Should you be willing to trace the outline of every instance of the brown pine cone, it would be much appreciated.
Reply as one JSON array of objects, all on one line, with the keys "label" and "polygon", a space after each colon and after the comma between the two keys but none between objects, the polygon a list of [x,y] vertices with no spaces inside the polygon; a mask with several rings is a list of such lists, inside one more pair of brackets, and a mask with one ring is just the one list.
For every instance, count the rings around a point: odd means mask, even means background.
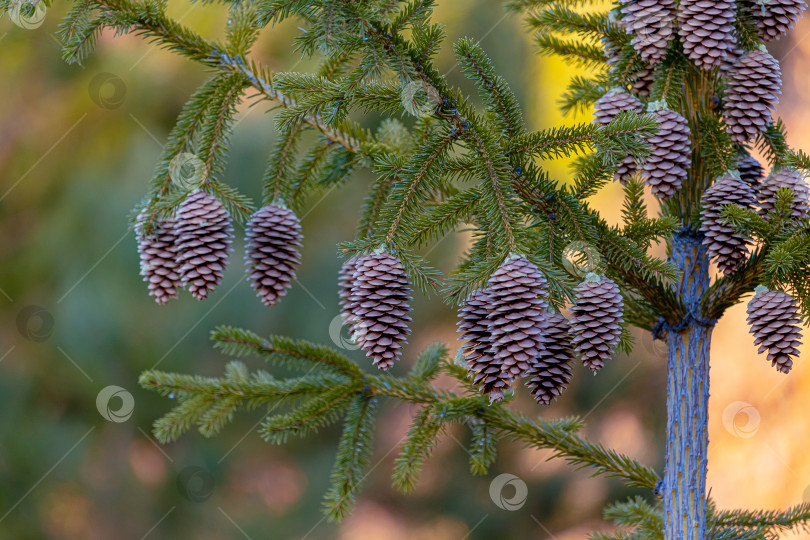
[{"label": "brown pine cone", "polygon": [[756,294],[749,303],[747,308],[749,331],[755,338],[755,345],[759,345],[758,352],[761,354],[767,350],[769,354],[767,358],[779,372],[788,373],[793,365],[793,358],[799,355],[802,333],[800,325],[801,321],[799,314],[797,301],[790,295],[784,292],[777,290],[768,291],[765,287],[757,287]]},{"label": "brown pine cone", "polygon": [[270,204],[263,207],[253,214],[247,225],[245,238],[246,252],[245,258],[249,272],[248,280],[262,302],[266,307],[271,307],[286,294],[295,275],[295,271],[301,260],[300,250],[302,237],[300,222],[295,214],[288,208],[274,204]]},{"label": "brown pine cone", "polygon": [[153,296],[159,305],[167,303],[169,299],[177,298],[178,294],[177,289],[181,286],[175,252],[177,237],[175,218],[169,217],[163,220],[156,220],[148,234],[145,234],[144,227],[147,216],[145,208],[138,216],[136,224],[137,247],[140,258],[140,273],[148,285],[149,295]]},{"label": "brown pine cone", "polygon": [[743,55],[737,62],[729,73],[725,98],[724,112],[726,125],[733,141],[739,144],[743,144],[765,131],[771,119],[771,112],[779,100],[781,93],[781,74],[779,63],[763,48],[753,50]]},{"label": "brown pine cone", "polygon": [[801,172],[793,168],[784,167],[773,170],[762,184],[759,194],[760,200],[760,214],[764,216],[775,210],[776,195],[781,187],[793,191],[794,197],[792,204],[792,217],[800,220],[806,218],[810,209],[810,188]]},{"label": "brown pine cone", "polygon": [[351,291],[353,284],[354,275],[356,271],[356,257],[350,257],[342,266],[339,272],[338,281],[339,290],[338,292],[340,313],[344,324],[350,324],[349,329],[351,329],[351,322],[352,314],[356,306],[351,301]]},{"label": "brown pine cone", "polygon": [[751,187],[738,176],[730,171],[721,176],[705,191],[701,202],[702,206],[702,222],[700,230],[704,233],[703,244],[707,247],[709,256],[715,260],[719,268],[727,275],[733,274],[747,258],[750,239],[741,236],[734,227],[728,224],[722,223],[721,214],[723,207],[728,204],[734,204],[747,209],[753,208],[755,201],[755,195]]},{"label": "brown pine cone", "polygon": [[662,200],[670,198],[681,186],[687,175],[687,171],[691,163],[691,132],[685,118],[678,113],[667,108],[665,103],[659,102],[650,105],[650,112],[654,113],[659,126],[657,133],[647,139],[652,149],[643,168],[645,183],[650,186],[654,196]]},{"label": "brown pine cone", "polygon": [[572,308],[569,333],[572,337],[572,343],[585,365],[595,373],[603,367],[605,361],[611,358],[620,339],[623,320],[623,302],[618,286],[607,277],[589,273],[576,289],[576,298]]},{"label": "brown pine cone", "polygon": [[754,191],[755,195],[758,193],[764,176],[764,170],[762,166],[755,158],[744,152],[739,152],[737,159],[737,168],[740,173],[741,179],[747,183]]},{"label": "brown pine cone", "polygon": [[229,214],[220,202],[212,195],[203,191],[195,191],[188,195],[178,208],[176,226],[178,236],[176,252],[180,278],[183,284],[196,299],[203,300],[221,281],[231,247],[233,229]]},{"label": "brown pine cone", "polygon": [[508,257],[489,279],[487,290],[490,312],[488,324],[491,340],[490,353],[506,378],[511,381],[522,377],[543,348],[542,325],[542,313],[547,307],[547,282],[541,271],[523,255]]},{"label": "brown pine cone", "polygon": [[[635,97],[623,90],[615,88],[609,91],[595,103],[594,117],[594,121],[601,125],[606,125],[613,121],[621,112],[631,112],[642,113],[644,110],[642,103]],[[614,180],[625,180],[631,177],[637,169],[637,165],[633,156],[629,155],[623,158],[614,176]]]},{"label": "brown pine cone", "polygon": [[728,54],[732,51],[736,41],[733,33],[736,13],[736,8],[734,0],[681,0],[678,8],[679,31],[684,50],[688,57],[701,69],[708,70],[721,66]]},{"label": "brown pine cone", "polygon": [[400,260],[387,252],[376,252],[357,258],[351,295],[351,301],[354,307],[353,320],[353,339],[380,370],[389,370],[401,355],[401,349],[410,333],[408,323],[412,320],[408,314],[411,310],[412,290],[406,273]]},{"label": "brown pine cone", "polygon": [[473,380],[473,384],[481,389],[482,393],[489,396],[491,402],[500,402],[504,399],[503,392],[510,386],[511,376],[504,373],[490,352],[491,340],[488,323],[490,303],[487,289],[481,289],[473,292],[461,306],[458,313],[458,330],[461,335],[459,339],[467,341],[460,349],[459,354],[466,362],[469,375]]},{"label": "brown pine cone", "polygon": [[542,328],[545,332],[544,339],[545,348],[540,351],[537,357],[531,364],[526,374],[527,380],[526,385],[539,405],[548,405],[560,395],[566,388],[572,376],[573,348],[569,331],[568,321],[561,313],[548,309],[542,316]]},{"label": "brown pine cone", "polygon": [[740,0],[740,7],[750,15],[754,22],[761,37],[766,41],[771,41],[785,34],[793,28],[807,6],[805,0]]},{"label": "brown pine cone", "polygon": [[643,62],[650,66],[656,66],[664,57],[670,42],[675,37],[675,20],[676,4],[675,0],[620,0],[621,8],[623,15],[622,24],[626,31],[633,36],[631,42]]}]

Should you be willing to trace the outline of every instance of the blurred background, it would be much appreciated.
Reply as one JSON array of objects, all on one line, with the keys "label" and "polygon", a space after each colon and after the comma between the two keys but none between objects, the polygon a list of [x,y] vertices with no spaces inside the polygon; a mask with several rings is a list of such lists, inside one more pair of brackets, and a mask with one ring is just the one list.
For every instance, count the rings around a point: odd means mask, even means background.
[{"label": "blurred background", "polygon": [[[199,304],[186,294],[162,308],[153,303],[139,275],[134,235],[128,230],[128,215],[144,194],[162,145],[184,100],[208,76],[200,67],[134,37],[102,36],[96,53],[81,67],[63,63],[56,33],[65,5],[49,8],[40,28],[24,30],[5,18],[0,21],[0,458],[0,537],[19,539],[273,538],[342,539],[584,538],[591,529],[610,530],[600,517],[604,503],[636,494],[616,481],[592,478],[541,452],[504,442],[488,477],[471,477],[467,462],[465,429],[450,430],[427,464],[415,493],[405,497],[390,487],[391,463],[414,410],[390,403],[381,414],[373,469],[353,516],[337,526],[321,518],[320,501],[326,489],[339,432],[337,427],[279,448],[263,443],[254,430],[263,412],[244,413],[217,438],[208,440],[193,432],[174,444],[159,447],[151,436],[151,423],[171,407],[171,401],[138,388],[138,373],[158,365],[162,370],[220,376],[226,359],[211,349],[207,333],[223,322],[265,334],[283,334],[337,346],[346,345],[333,322],[337,313],[335,243],[351,238],[369,174],[361,173],[342,190],[331,193],[304,217],[304,262],[292,291],[272,310],[264,309],[243,279],[240,239],[224,281],[212,298]],[[720,321],[713,338],[709,484],[719,507],[782,507],[810,500],[810,462],[806,459],[810,430],[810,367],[801,359],[788,377],[779,374],[755,353],[741,304]],[[594,378],[579,368],[573,385],[559,402],[541,412],[524,400],[517,405],[548,419],[576,413],[588,420],[587,435],[662,470],[665,384],[665,346],[638,332],[635,353],[619,357]],[[560,116],[554,105],[575,67],[537,56],[521,21],[489,0],[442,0],[434,18],[447,25],[448,44],[461,36],[477,37],[517,93],[532,129],[578,119]],[[810,150],[809,21],[803,20],[791,36],[772,46],[786,76],[780,112],[788,124],[792,146]],[[265,107],[240,107],[226,180],[257,199],[266,156],[277,134]],[[455,348],[454,312],[439,301],[417,295],[413,338],[397,371],[404,372],[425,345],[440,339]],[[266,32],[254,50],[256,59],[274,70],[311,69],[290,51],[295,24],[286,24]],[[221,37],[225,13],[217,7],[173,2],[170,13],[206,36]],[[499,507],[489,495],[491,481],[506,472],[527,484],[526,504],[513,512]],[[445,238],[428,257],[446,271],[465,247],[464,236]],[[111,409],[119,408],[131,393],[135,410],[128,419],[102,417],[96,402],[100,392],[109,386]],[[610,221],[619,221],[620,190],[612,185],[592,201]],[[452,83],[468,88],[448,50],[438,61]],[[567,180],[565,163],[549,164],[556,178]],[[252,369],[265,367],[259,359],[246,360]],[[362,361],[357,350],[345,353]]]}]

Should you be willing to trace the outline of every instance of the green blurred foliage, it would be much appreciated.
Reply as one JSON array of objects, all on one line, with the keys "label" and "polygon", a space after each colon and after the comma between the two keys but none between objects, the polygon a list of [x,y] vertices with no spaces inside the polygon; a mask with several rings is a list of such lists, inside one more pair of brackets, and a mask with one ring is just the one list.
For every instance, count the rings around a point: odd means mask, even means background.
[{"label": "green blurred foliage", "polygon": [[[223,284],[206,302],[198,303],[186,295],[162,308],[153,303],[140,279],[130,212],[143,196],[162,143],[187,95],[207,76],[203,70],[133,37],[103,36],[97,53],[82,67],[63,64],[55,31],[64,6],[54,5],[40,28],[25,31],[4,18],[0,23],[0,306],[0,538],[26,539],[193,538],[205,539],[268,538],[543,538],[597,526],[603,501],[632,494],[615,482],[595,479],[506,443],[488,477],[471,477],[467,461],[468,430],[451,432],[427,466],[415,493],[404,497],[390,487],[390,469],[411,410],[384,408],[373,470],[355,516],[343,525],[328,524],[319,511],[339,433],[334,428],[279,448],[263,443],[253,431],[263,411],[242,416],[217,439],[207,440],[196,434],[160,449],[150,437],[151,423],[169,407],[165,399],[137,387],[138,373],[149,368],[220,375],[225,360],[208,344],[208,330],[222,323],[331,344],[330,325],[337,314],[336,277],[340,262],[334,245],[353,237],[357,211],[371,176],[359,173],[341,190],[329,193],[302,217],[305,236],[304,262],[291,292],[271,311],[261,305],[245,282],[239,239]],[[619,358],[597,378],[586,377],[583,369],[560,403],[540,412],[524,395],[515,405],[551,417],[574,413],[585,415],[596,439],[634,443],[651,465],[660,466],[660,438],[664,397],[663,356],[646,338],[633,357]],[[536,58],[518,18],[505,15],[498,2],[457,0],[443,3],[435,18],[447,24],[449,37],[476,36],[526,105],[540,86],[563,89],[561,80],[531,80]],[[266,155],[276,137],[271,116],[261,106],[241,109],[226,180],[257,200]],[[430,341],[454,339],[454,310],[436,299],[416,298],[414,336],[403,363],[409,364]],[[297,28],[285,26],[268,31],[257,48],[274,70],[311,68],[294,56],[288,45]],[[525,506],[515,512],[499,509],[489,497],[490,480],[505,471],[526,479],[530,491]],[[123,423],[106,421],[97,410],[96,397],[108,385],[118,385],[134,395],[134,414]],[[185,4],[172,6],[173,14],[205,35],[221,36],[224,14],[212,6]],[[440,268],[448,269],[466,240],[460,236],[447,239],[427,256]],[[469,90],[446,49],[440,63],[453,83]],[[45,310],[25,321],[27,305]]]}]

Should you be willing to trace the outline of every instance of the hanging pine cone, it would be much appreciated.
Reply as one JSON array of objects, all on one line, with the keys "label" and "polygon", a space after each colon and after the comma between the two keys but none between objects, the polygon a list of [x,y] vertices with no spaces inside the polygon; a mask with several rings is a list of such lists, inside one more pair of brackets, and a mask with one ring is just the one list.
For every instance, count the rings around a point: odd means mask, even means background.
[{"label": "hanging pine cone", "polygon": [[408,278],[400,260],[386,252],[377,252],[357,258],[351,294],[351,301],[354,307],[353,320],[353,339],[380,370],[389,370],[400,356],[402,347],[411,331],[407,324],[412,320],[408,314],[411,310],[412,292]]},{"label": "hanging pine cone", "polygon": [[756,195],[759,191],[764,174],[764,170],[760,163],[755,158],[744,152],[739,152],[737,159],[737,168],[743,181],[747,183],[753,190]]},{"label": "hanging pine cone", "polygon": [[249,272],[248,280],[262,302],[266,307],[271,307],[286,294],[295,275],[295,271],[301,260],[300,250],[302,237],[300,221],[290,209],[274,204],[270,204],[263,207],[253,214],[246,227],[245,240],[246,252],[245,259]]},{"label": "hanging pine cone", "polygon": [[634,94],[640,97],[645,98],[651,95],[654,81],[654,70],[650,68],[644,68],[632,74],[631,79],[631,87]]},{"label": "hanging pine cone", "polygon": [[758,353],[763,354],[767,349],[768,353],[767,359],[779,372],[788,373],[793,365],[792,357],[798,356],[802,335],[797,301],[790,295],[784,292],[777,290],[768,291],[765,287],[757,287],[755,295],[749,303],[747,308],[749,331],[755,338],[755,345],[759,345]]},{"label": "hanging pine cone", "polygon": [[547,308],[547,281],[538,268],[523,255],[508,257],[490,278],[487,287],[490,312],[488,328],[491,336],[491,347],[490,352],[496,365],[500,367],[504,377],[511,381],[522,377],[543,348],[542,328],[541,324],[543,311]]},{"label": "hanging pine cone", "polygon": [[461,335],[459,339],[467,340],[458,352],[467,363],[469,376],[473,379],[473,384],[480,388],[482,392],[489,397],[491,402],[501,402],[504,398],[503,393],[510,385],[511,375],[505,374],[490,352],[491,340],[488,321],[490,302],[487,290],[483,289],[472,293],[460,308],[458,314],[458,330]]},{"label": "hanging pine cone", "polygon": [[569,333],[572,337],[572,344],[580,356],[584,365],[595,373],[603,367],[605,361],[611,358],[620,339],[623,320],[623,303],[618,286],[611,279],[590,272],[583,282],[576,287],[576,298],[572,308]]},{"label": "hanging pine cone", "polygon": [[740,5],[752,18],[761,37],[766,41],[771,41],[785,34],[792,29],[807,6],[805,0],[741,0]]},{"label": "hanging pine cone", "polygon": [[646,184],[650,186],[654,196],[660,199],[668,199],[680,188],[687,175],[687,171],[691,161],[691,133],[685,118],[678,113],[667,108],[665,103],[661,102],[650,103],[649,111],[654,113],[659,126],[657,133],[647,139],[651,149],[643,170]]},{"label": "hanging pine cone", "polygon": [[[644,108],[641,102],[635,97],[623,90],[619,89],[611,89],[595,103],[594,121],[601,125],[607,125],[617,117],[621,112],[631,112],[642,113]],[[638,168],[632,155],[627,155],[621,162],[614,176],[614,180],[624,180],[630,178]]]},{"label": "hanging pine cone", "polygon": [[790,189],[794,194],[792,205],[792,217],[796,219],[802,219],[806,218],[810,209],[810,189],[805,179],[800,171],[783,166],[772,171],[761,186],[760,191],[760,214],[764,216],[775,210],[776,195],[781,188]]},{"label": "hanging pine cone", "polygon": [[354,304],[351,300],[351,291],[353,284],[353,280],[356,269],[356,257],[350,257],[342,266],[339,272],[338,281],[339,292],[338,290],[340,313],[344,324],[351,324],[352,314],[355,308]]},{"label": "hanging pine cone", "polygon": [[650,66],[656,66],[665,56],[669,43],[674,37],[676,3],[675,0],[620,0],[623,14],[622,23],[626,31],[633,36],[631,42],[633,46],[643,61]]},{"label": "hanging pine cone", "polygon": [[685,53],[700,69],[710,70],[721,65],[728,53],[732,51],[736,41],[733,34],[736,8],[734,0],[681,0],[679,6],[678,17],[680,24],[679,30]]},{"label": "hanging pine cone", "polygon": [[703,244],[707,247],[709,256],[715,260],[719,268],[727,275],[733,274],[746,259],[748,255],[747,246],[750,240],[740,235],[733,226],[721,222],[721,211],[726,204],[735,204],[747,209],[752,208],[755,202],[755,195],[751,187],[738,176],[731,172],[727,172],[718,178],[704,193],[702,200],[702,222],[700,230],[704,233]]},{"label": "hanging pine cone", "polygon": [[144,234],[144,227],[147,216],[145,208],[139,215],[136,223],[137,247],[140,258],[140,273],[148,285],[149,295],[153,296],[159,305],[167,303],[169,299],[177,298],[180,285],[180,278],[178,272],[178,265],[175,259],[175,247],[177,236],[174,219],[170,217],[163,220],[156,220],[149,234]]},{"label": "hanging pine cone", "polygon": [[753,50],[743,55],[730,72],[725,97],[725,122],[732,139],[735,143],[742,144],[764,132],[771,119],[771,111],[778,102],[781,91],[781,72],[778,62],[763,48]]},{"label": "hanging pine cone", "polygon": [[183,284],[195,298],[202,301],[220,283],[231,247],[233,229],[229,215],[221,203],[213,196],[203,191],[194,191],[180,205],[177,213],[176,230],[178,235],[176,252],[180,278]]},{"label": "hanging pine cone", "polygon": [[568,321],[561,313],[548,309],[543,315],[541,323],[544,334],[544,342],[545,348],[540,351],[538,355],[530,365],[526,375],[528,379],[526,385],[539,405],[548,405],[564,391],[572,376],[572,369],[573,353],[571,338],[568,332]]}]

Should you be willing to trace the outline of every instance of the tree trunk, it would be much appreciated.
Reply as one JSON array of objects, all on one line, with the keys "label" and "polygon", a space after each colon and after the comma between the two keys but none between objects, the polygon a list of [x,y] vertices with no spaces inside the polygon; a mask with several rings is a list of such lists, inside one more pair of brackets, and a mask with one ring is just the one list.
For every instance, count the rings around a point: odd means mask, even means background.
[{"label": "tree trunk", "polygon": [[709,354],[713,323],[701,320],[699,298],[709,285],[709,259],[701,243],[703,237],[694,231],[683,231],[673,238],[671,260],[682,270],[682,279],[678,286],[678,292],[691,314],[680,328],[668,328],[667,440],[664,482],[665,539],[670,540],[700,540],[704,538],[706,521],[705,510],[708,434]]}]

